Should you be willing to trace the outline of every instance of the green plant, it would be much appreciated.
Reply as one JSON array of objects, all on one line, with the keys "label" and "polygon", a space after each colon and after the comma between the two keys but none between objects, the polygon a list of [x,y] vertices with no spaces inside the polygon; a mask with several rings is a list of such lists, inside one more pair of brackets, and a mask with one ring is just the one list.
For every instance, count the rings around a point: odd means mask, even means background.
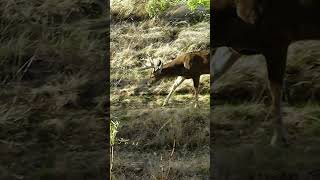
[{"label": "green plant", "polygon": [[171,6],[177,2],[176,0],[149,0],[146,5],[146,11],[148,12],[149,16],[153,17],[159,15],[169,8]]},{"label": "green plant", "polygon": [[112,170],[113,160],[114,155],[113,152],[113,147],[116,141],[116,135],[118,131],[117,128],[118,130],[119,122],[117,121],[111,121],[110,126],[110,139],[111,155],[110,170],[110,174]]},{"label": "green plant", "polygon": [[149,0],[146,5],[146,11],[148,12],[149,16],[154,17],[160,15],[172,6],[176,5],[178,3],[185,3],[192,11],[196,10],[197,7],[202,6],[207,10],[211,9],[210,8],[210,1],[208,0]]},{"label": "green plant", "polygon": [[211,9],[210,8],[210,1],[208,0],[188,0],[187,3],[188,7],[192,10],[195,10],[197,7],[202,6],[207,10]]}]

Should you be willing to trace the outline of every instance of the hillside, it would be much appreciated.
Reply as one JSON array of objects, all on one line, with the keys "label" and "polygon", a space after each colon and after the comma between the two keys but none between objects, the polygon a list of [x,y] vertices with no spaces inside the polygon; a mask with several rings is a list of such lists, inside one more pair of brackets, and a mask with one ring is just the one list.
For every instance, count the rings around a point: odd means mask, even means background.
[{"label": "hillside", "polygon": [[107,27],[105,5],[103,1],[93,0],[82,0],[78,1],[68,0],[43,0],[15,1],[0,1],[0,113],[0,179],[16,180],[27,179],[102,179],[106,177],[106,163],[108,159],[106,152],[108,147],[105,141],[105,132],[107,125],[105,118],[106,112],[106,88],[105,83],[107,79],[105,71],[106,37]]},{"label": "hillside", "polygon": [[198,20],[195,16],[186,16],[190,11],[186,7],[177,6],[167,11],[167,15],[156,18],[151,18],[146,14],[145,7],[140,1],[126,1],[122,4],[114,2],[111,9],[112,18],[111,29],[111,120],[119,122],[117,138],[117,143],[114,150],[114,166],[112,171],[115,179],[208,179],[209,161],[209,75],[202,76],[199,95],[200,106],[199,110],[195,111],[192,104],[193,96],[193,86],[191,80],[187,80],[177,89],[168,105],[164,107],[161,106],[175,79],[165,79],[149,88],[146,83],[150,77],[151,69],[142,71],[138,69],[149,63],[144,59],[161,60],[165,63],[174,57],[184,52],[196,51],[209,48],[210,43],[209,32],[209,19]]}]

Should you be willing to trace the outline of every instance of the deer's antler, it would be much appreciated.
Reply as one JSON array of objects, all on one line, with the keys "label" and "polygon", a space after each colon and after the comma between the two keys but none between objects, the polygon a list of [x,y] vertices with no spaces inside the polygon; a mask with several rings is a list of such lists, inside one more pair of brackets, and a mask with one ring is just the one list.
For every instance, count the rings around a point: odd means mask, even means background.
[{"label": "deer's antler", "polygon": [[139,69],[142,70],[154,68],[154,65],[153,60],[152,62],[150,58],[146,58],[148,59],[143,59],[141,60],[146,61],[150,63],[150,65],[146,65],[143,67]]}]

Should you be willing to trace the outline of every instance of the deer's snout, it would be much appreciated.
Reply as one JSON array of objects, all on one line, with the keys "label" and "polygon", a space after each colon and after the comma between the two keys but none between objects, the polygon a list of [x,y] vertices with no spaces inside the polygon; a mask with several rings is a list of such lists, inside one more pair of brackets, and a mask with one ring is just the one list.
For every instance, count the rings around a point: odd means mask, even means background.
[{"label": "deer's snout", "polygon": [[154,84],[155,80],[152,76],[147,82],[147,86],[149,87],[153,86],[151,85]]},{"label": "deer's snout", "polygon": [[159,81],[161,78],[155,77],[157,76],[152,76],[147,82],[147,86],[150,87]]}]

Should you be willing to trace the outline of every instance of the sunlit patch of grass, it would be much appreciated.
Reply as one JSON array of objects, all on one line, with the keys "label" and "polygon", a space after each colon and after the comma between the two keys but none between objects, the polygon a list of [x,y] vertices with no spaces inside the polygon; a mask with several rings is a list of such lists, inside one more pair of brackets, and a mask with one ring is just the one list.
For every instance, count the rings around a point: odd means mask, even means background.
[{"label": "sunlit patch of grass", "polygon": [[[190,27],[185,33],[181,29],[165,23],[160,20],[156,23],[154,20],[147,20],[141,24],[141,23],[114,24],[114,29],[111,33],[111,47],[112,52],[111,63],[111,91],[117,94],[130,95],[128,96],[143,94],[166,95],[173,83],[175,79],[165,80],[149,88],[145,85],[149,77],[152,69],[141,71],[138,69],[148,63],[145,59],[150,59],[152,60],[159,59],[164,62],[168,62],[172,56],[176,56],[185,51],[204,49],[203,44],[208,44],[209,40],[208,23],[203,22]],[[189,47],[178,40],[189,41],[194,38],[193,32],[204,38],[203,41],[193,42],[192,40],[192,46],[197,45],[201,45],[196,48],[190,46],[190,50],[180,47]],[[175,94],[184,93],[193,93],[192,83],[187,81],[180,86]],[[209,92],[209,80],[209,76],[203,76],[201,83],[201,92],[205,93]],[[147,21],[152,21],[153,26],[146,28],[145,25]],[[172,27],[177,35],[174,37],[170,37]],[[125,100],[125,104],[133,101]],[[180,39],[178,35],[182,33],[183,34]],[[190,32],[190,36],[185,36]],[[160,102],[154,102],[160,105]]]},{"label": "sunlit patch of grass", "polygon": [[[200,106],[199,111],[194,111],[193,104],[194,99],[192,80],[187,80],[176,90],[167,106],[161,107],[176,78],[164,79],[149,87],[147,85],[152,69],[142,71],[138,69],[148,64],[148,60],[160,60],[165,63],[169,62],[171,58],[185,52],[208,49],[209,41],[209,22],[189,22],[177,23],[170,22],[166,19],[156,18],[150,19],[137,12],[142,10],[140,6],[133,10],[132,5],[139,1],[133,1],[126,4],[117,4],[111,11],[113,20],[111,26],[111,100],[111,118],[120,122],[118,136],[123,138],[115,148],[116,154],[114,164],[114,173],[117,178],[134,179],[149,179],[155,177],[165,177],[164,174],[169,173],[170,177],[185,178],[196,178],[199,172],[200,176],[207,177],[209,167],[208,158],[209,126],[209,76],[202,77],[200,88],[199,102]],[[194,162],[194,167],[183,165],[185,161]],[[175,145],[174,155],[169,159],[174,143]],[[198,40],[193,36],[199,36]],[[124,9],[129,9],[125,13]],[[201,157],[201,162],[197,159]],[[143,151],[144,155],[140,156]]]},{"label": "sunlit patch of grass", "polygon": [[145,9],[145,1],[143,0],[112,0],[110,4],[112,17],[113,18],[116,20],[136,19],[137,20],[149,17],[148,14]]}]

